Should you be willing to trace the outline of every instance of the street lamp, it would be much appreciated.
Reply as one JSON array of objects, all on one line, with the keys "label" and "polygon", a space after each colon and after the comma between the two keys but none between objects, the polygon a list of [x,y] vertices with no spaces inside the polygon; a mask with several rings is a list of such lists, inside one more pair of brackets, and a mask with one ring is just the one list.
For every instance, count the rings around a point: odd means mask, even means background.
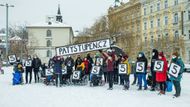
[{"label": "street lamp", "polygon": [[[8,57],[8,8],[10,7],[14,7],[14,5],[10,5],[6,3],[5,6],[4,4],[0,4],[0,6],[4,6],[6,7],[6,57]],[[7,59],[6,66],[8,66],[8,61]]]}]

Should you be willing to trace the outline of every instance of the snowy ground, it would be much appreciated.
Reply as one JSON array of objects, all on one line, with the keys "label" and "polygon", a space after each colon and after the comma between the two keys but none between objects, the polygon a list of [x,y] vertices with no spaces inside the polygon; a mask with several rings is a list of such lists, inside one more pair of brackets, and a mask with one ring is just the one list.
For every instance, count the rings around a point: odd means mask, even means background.
[{"label": "snowy ground", "polygon": [[131,86],[130,90],[126,91],[122,90],[122,86],[114,85],[114,90],[107,90],[108,86],[107,85],[100,87],[89,87],[89,85],[85,86],[69,86],[65,87],[57,88],[53,86],[46,86],[42,83],[22,85],[12,86],[12,68],[4,68],[5,72],[5,75],[0,74],[0,107],[62,107],[87,107],[85,106],[92,107],[147,107],[190,107],[190,73],[185,73],[182,82],[182,93],[181,97],[177,98],[172,98],[174,91],[162,96],[157,95],[158,92],[144,91],[137,91],[137,86]]}]

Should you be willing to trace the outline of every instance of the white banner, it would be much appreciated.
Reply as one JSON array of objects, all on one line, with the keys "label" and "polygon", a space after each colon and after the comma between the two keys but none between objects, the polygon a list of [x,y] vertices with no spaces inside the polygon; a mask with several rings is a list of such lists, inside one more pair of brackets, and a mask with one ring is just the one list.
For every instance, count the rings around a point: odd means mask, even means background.
[{"label": "white banner", "polygon": [[111,44],[110,39],[106,39],[104,40],[100,40],[92,42],[85,43],[73,45],[64,46],[60,47],[56,47],[56,54],[59,56],[63,56],[73,54],[80,53],[84,52],[93,51],[97,50],[110,48]]},{"label": "white banner", "polygon": [[127,65],[128,64],[119,64],[119,74],[127,74],[127,69],[128,71]]},{"label": "white banner", "polygon": [[8,57],[9,63],[15,63],[17,60],[16,55],[9,55]]},{"label": "white banner", "polygon": [[136,68],[136,72],[140,73],[144,73],[145,67],[145,63],[143,62],[137,62]]},{"label": "white banner", "polygon": [[174,63],[171,63],[170,67],[169,72],[170,75],[176,77],[177,78],[181,68],[180,66]]},{"label": "white banner", "polygon": [[97,74],[97,76],[100,72],[100,66],[93,66],[92,69],[91,73],[93,74]]},{"label": "white banner", "polygon": [[156,60],[158,61],[155,61],[154,67],[154,71],[158,72],[162,72],[163,70],[164,65],[164,61]]}]

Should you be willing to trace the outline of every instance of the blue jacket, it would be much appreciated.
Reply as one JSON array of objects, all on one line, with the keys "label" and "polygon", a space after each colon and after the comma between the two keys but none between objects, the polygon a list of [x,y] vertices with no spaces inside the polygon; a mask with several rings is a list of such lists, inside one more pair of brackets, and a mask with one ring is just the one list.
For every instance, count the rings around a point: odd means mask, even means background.
[{"label": "blue jacket", "polygon": [[183,62],[181,58],[175,58],[177,59],[172,59],[171,63],[174,63],[180,66],[181,68],[177,78],[176,78],[172,76],[170,76],[170,80],[173,81],[173,80],[177,81],[181,81],[182,75],[184,71],[184,67],[185,67]]}]

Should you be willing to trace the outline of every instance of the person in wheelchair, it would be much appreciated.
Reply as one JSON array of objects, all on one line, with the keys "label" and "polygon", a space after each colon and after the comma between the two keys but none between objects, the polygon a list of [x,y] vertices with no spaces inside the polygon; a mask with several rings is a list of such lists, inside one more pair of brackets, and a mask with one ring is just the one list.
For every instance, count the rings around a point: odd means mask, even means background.
[{"label": "person in wheelchair", "polygon": [[97,72],[100,72],[98,74],[94,74],[93,71],[91,71],[90,76],[90,86],[94,86],[103,85],[102,74],[103,76],[103,65],[102,67],[103,63],[98,59],[101,58],[99,54],[96,54],[95,59],[95,65],[93,66],[97,66],[100,67],[99,71],[98,70],[99,69],[95,68],[93,69],[97,70]]},{"label": "person in wheelchair", "polygon": [[79,62],[77,66],[76,64],[76,69],[74,70],[79,71],[80,71],[80,75],[79,80],[73,80],[73,82],[74,84],[84,82],[86,76],[85,75],[85,60],[83,60],[80,64]]}]

